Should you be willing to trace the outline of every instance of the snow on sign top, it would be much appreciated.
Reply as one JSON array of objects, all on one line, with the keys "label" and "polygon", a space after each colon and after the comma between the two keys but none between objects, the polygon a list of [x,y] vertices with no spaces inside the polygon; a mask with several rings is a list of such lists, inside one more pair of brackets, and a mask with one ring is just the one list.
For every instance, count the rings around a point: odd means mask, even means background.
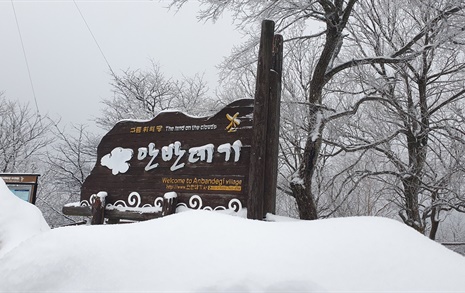
[{"label": "snow on sign top", "polygon": [[157,206],[157,202],[165,193],[177,192],[179,204],[196,209],[233,209],[237,210],[246,205],[247,197],[249,161],[252,136],[253,99],[242,99],[229,104],[215,115],[207,117],[193,117],[180,112],[162,112],[150,121],[136,121],[124,120],[119,122],[102,138],[97,151],[97,163],[83,185],[81,191],[81,205],[89,205],[91,196],[101,191],[107,192],[106,202],[112,205],[132,208]]}]

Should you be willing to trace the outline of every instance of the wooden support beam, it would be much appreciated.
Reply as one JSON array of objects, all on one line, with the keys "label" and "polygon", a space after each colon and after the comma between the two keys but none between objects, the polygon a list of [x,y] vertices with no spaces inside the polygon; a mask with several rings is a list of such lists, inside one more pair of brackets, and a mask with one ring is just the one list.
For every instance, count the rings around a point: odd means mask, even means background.
[{"label": "wooden support beam", "polygon": [[268,115],[268,103],[270,91],[270,71],[272,68],[272,53],[274,29],[275,23],[270,20],[264,20],[262,23],[260,44],[257,69],[257,75],[254,106],[253,134],[252,138],[249,173],[249,180],[248,193],[249,195],[247,207],[247,217],[250,219],[258,219],[262,220],[264,217],[264,193],[266,142]]},{"label": "wooden support beam", "polygon": [[280,35],[275,35],[273,40],[272,61],[272,66],[270,74],[270,93],[268,105],[268,116],[266,142],[267,146],[266,150],[265,169],[264,211],[264,216],[268,213],[276,214],[276,200],[277,178],[279,143],[280,115],[280,108],[282,81],[283,46],[283,37]]},{"label": "wooden support beam", "polygon": [[99,192],[98,194],[94,195],[92,195],[91,199],[93,199],[91,205],[92,217],[91,221],[91,225],[96,225],[103,224],[105,219],[105,198],[108,194],[105,192]]},{"label": "wooden support beam", "polygon": [[177,200],[177,196],[176,192],[167,192],[169,193],[165,193],[163,197],[163,204],[161,216],[164,216],[174,214],[176,210]]},{"label": "wooden support beam", "polygon": [[73,216],[81,216],[88,217],[92,216],[92,212],[90,207],[86,206],[68,206],[64,205],[62,209],[63,214]]},{"label": "wooden support beam", "polygon": [[115,208],[105,208],[105,197],[99,196],[94,196],[95,200],[93,200],[91,207],[87,206],[63,206],[63,213],[75,216],[92,216],[91,225],[104,224],[104,218],[108,218],[107,223],[112,224],[116,224],[121,220],[142,221],[149,220],[173,214],[175,213],[177,204],[177,194],[174,192],[167,192],[163,198],[163,205],[161,210],[155,210],[151,208],[135,210],[123,210]]},{"label": "wooden support beam", "polygon": [[[153,219],[158,218],[162,216],[162,211],[124,211],[113,209],[105,209],[104,215],[109,221],[109,223],[117,222],[118,219],[125,220],[141,221]],[[87,206],[73,206],[75,207],[68,206],[63,207],[63,212],[68,215],[75,216],[92,216],[92,212],[91,207]],[[172,206],[171,209],[175,209],[175,203],[173,208]]]},{"label": "wooden support beam", "polygon": [[141,221],[144,221],[158,218],[162,217],[162,211],[152,212],[127,211],[113,210],[105,210],[105,215],[110,223],[119,220]]}]

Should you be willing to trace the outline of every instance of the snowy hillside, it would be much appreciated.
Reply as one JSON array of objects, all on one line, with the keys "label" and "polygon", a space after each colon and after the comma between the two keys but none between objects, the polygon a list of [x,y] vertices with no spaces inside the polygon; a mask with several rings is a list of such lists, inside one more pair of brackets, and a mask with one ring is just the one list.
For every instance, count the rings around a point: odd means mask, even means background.
[{"label": "snowy hillside", "polygon": [[[465,258],[428,239],[402,224],[389,219],[368,217],[335,219],[314,221],[287,221],[274,217],[278,222],[255,221],[220,213],[204,211],[187,211],[160,219],[135,224],[67,227],[43,231],[23,242],[0,258],[0,292],[19,291],[83,291],[216,292],[325,292],[342,291],[391,292],[395,291],[440,292],[446,291],[465,292]],[[0,214],[6,214],[4,201],[12,196],[3,187],[0,198]],[[0,231],[15,225],[14,218],[0,217]],[[21,217],[39,220],[34,213],[25,210]],[[5,237],[1,241],[9,242]],[[0,254],[4,248],[0,245]]]}]

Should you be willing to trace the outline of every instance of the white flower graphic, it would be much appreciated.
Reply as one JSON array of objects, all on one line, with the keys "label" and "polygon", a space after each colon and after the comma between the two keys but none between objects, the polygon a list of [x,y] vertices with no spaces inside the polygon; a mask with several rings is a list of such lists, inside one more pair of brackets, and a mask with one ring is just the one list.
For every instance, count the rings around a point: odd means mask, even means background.
[{"label": "white flower graphic", "polygon": [[133,155],[133,149],[126,149],[121,147],[117,147],[112,150],[110,154],[103,156],[101,160],[101,165],[106,167],[112,170],[112,175],[116,175],[120,173],[124,173],[128,171],[130,164],[126,162],[131,159]]}]

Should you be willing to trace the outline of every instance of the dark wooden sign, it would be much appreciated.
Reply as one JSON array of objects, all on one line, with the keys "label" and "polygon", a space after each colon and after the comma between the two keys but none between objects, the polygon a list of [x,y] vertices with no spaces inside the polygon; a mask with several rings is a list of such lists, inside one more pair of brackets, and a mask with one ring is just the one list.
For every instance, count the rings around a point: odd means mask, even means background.
[{"label": "dark wooden sign", "polygon": [[220,210],[229,209],[237,211],[247,206],[247,218],[264,220],[266,213],[275,213],[276,198],[277,166],[279,132],[280,102],[283,49],[283,36],[274,34],[274,21],[263,20],[257,71],[256,90],[254,99],[244,99],[233,102],[211,117],[192,117],[180,112],[162,112],[150,121],[121,121],[103,137],[98,147],[96,165],[81,188],[81,199],[78,205],[68,204],[63,209],[64,214],[93,216],[92,223],[99,224],[106,218],[110,220],[117,219],[144,220],[166,215],[174,212],[176,204],[194,209]]},{"label": "dark wooden sign", "polygon": [[146,207],[161,207],[164,195],[169,192],[177,192],[178,205],[196,209],[233,209],[237,211],[247,205],[248,178],[252,129],[253,99],[244,99],[233,102],[213,116],[200,118],[189,116],[181,112],[162,112],[150,121],[121,121],[101,139],[97,152],[97,162],[94,168],[83,184],[81,191],[81,206],[91,206],[91,196],[103,191],[108,194],[105,199],[107,208],[120,207],[131,209]]}]

